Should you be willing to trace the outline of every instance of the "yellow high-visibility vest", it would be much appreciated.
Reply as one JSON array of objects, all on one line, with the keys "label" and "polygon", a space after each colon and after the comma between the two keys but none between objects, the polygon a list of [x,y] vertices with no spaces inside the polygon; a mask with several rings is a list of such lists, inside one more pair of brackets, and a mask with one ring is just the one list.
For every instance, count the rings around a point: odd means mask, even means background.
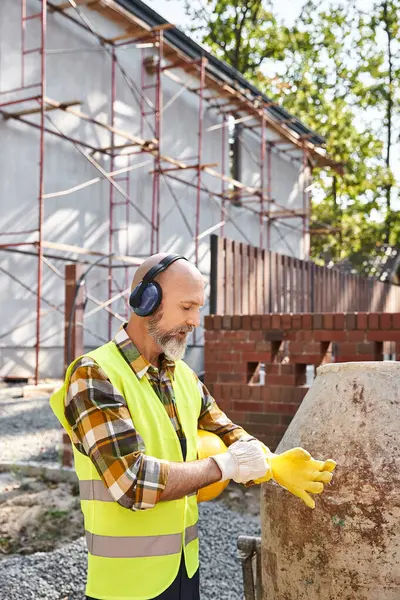
[{"label": "yellow high-visibility vest", "polygon": [[[92,461],[73,447],[75,468],[79,479],[81,500],[88,551],[88,573],[86,595],[103,600],[146,600],[156,597],[169,587],[177,575],[183,550],[188,577],[192,577],[198,568],[198,535],[197,531],[198,511],[195,494],[176,500],[157,503],[153,509],[134,511],[123,507],[115,501],[101,479]],[[153,389],[147,377],[137,378],[113,342],[109,342],[89,354],[106,373],[112,384],[124,397],[135,427],[144,441],[147,455],[175,462],[183,462],[180,443],[165,409]],[[176,361],[173,387],[180,421],[187,440],[187,461],[197,460],[197,427],[201,406],[201,395],[191,369],[182,361]],[[64,428],[71,437],[71,428],[65,417],[65,394],[75,361],[68,368],[64,384],[50,399],[51,407]]]}]

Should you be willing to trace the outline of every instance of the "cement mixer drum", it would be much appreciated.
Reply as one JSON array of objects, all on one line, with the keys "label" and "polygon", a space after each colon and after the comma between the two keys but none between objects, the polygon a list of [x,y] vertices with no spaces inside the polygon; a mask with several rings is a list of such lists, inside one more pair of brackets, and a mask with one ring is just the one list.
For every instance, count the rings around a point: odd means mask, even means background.
[{"label": "cement mixer drum", "polygon": [[308,450],[314,458],[332,458],[338,463],[333,480],[321,496],[315,496],[316,508],[312,512],[300,500],[273,483],[263,484],[262,509],[262,526],[263,600],[400,600],[400,362],[367,362],[324,365],[317,370],[317,376],[276,451],[281,452],[293,447],[301,446]]}]

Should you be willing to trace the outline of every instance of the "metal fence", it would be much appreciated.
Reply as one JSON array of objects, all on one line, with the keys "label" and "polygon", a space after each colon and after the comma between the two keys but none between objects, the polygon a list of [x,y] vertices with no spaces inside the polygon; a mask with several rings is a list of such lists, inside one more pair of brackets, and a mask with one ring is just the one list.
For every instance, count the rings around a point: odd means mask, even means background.
[{"label": "metal fence", "polygon": [[400,312],[400,286],[356,275],[345,274],[336,269],[318,266],[311,262],[269,251],[238,242],[212,235],[211,242],[210,313],[220,315],[311,312],[312,313],[341,312]]}]

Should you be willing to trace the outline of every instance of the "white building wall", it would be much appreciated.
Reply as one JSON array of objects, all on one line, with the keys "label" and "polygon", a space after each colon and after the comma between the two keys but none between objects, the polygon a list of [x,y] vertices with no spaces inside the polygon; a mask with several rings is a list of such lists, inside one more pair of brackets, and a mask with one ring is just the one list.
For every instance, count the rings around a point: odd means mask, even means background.
[{"label": "white building wall", "polygon": [[[95,38],[60,15],[49,13],[47,27],[46,96],[60,102],[80,101],[77,109],[105,123],[109,122],[111,110],[111,59]],[[10,232],[35,229],[38,223],[39,155],[39,130],[13,120],[0,120],[0,243],[30,242],[37,239],[37,234],[3,235]],[[0,251],[0,284],[3,294],[0,333],[0,376],[26,377],[33,374],[35,364],[37,260],[34,256]],[[76,192],[44,200],[44,240],[104,252],[109,252],[110,183],[103,179]],[[147,163],[129,174],[129,184],[117,177],[118,185],[129,191],[132,202],[140,209],[141,215],[133,206],[129,206],[129,223],[126,222],[126,206],[114,209],[113,252],[140,257],[148,256],[151,248],[152,187],[154,160],[150,154],[116,157],[114,169]],[[163,76],[162,83],[164,111],[162,118],[161,154],[197,164],[199,97],[186,91],[168,104],[179,92],[180,85]],[[194,261],[197,193],[195,188],[161,176],[160,193],[160,251],[181,252]],[[107,172],[111,170],[110,158],[54,136],[45,134],[44,194],[68,190],[101,175],[90,161],[92,157]],[[45,264],[43,268],[43,289],[40,366],[41,377],[62,376],[64,335],[64,281]],[[21,41],[20,4],[14,0],[1,0],[0,5],[0,92],[21,85]],[[57,110],[47,112],[46,126],[96,147],[108,147],[113,143],[110,132],[67,113]],[[116,73],[117,100],[115,104],[115,127],[131,134],[149,139],[153,137],[150,125],[141,129],[140,108],[118,67]],[[210,127],[221,123],[221,118],[205,107],[201,163],[218,163],[214,170],[228,174],[228,132],[226,127],[208,131]],[[279,195],[280,202],[295,206],[300,197],[294,190],[301,174],[278,157],[274,157],[273,194]],[[228,211],[245,235],[228,222],[224,234],[238,240],[258,240],[259,217],[229,206]],[[128,77],[131,87],[140,89],[142,51],[133,47],[117,51],[118,59]],[[221,220],[221,212],[217,202],[207,191],[201,191],[199,233],[203,232]],[[108,316],[101,311],[87,319],[86,325],[93,333],[85,332],[85,344],[89,348],[99,345],[108,335]],[[108,294],[107,269],[97,266],[88,277],[88,291],[100,300],[105,300]],[[97,31],[106,37],[118,35],[122,31],[93,11],[85,10]],[[25,64],[26,84],[38,82],[40,74],[38,53],[27,56]],[[199,266],[207,282],[209,272],[209,235],[199,240]],[[188,361],[198,370],[202,368],[202,333],[198,332]],[[39,46],[39,21],[29,21],[27,25],[27,48]],[[202,173],[202,183],[210,192],[221,193],[221,180]],[[243,179],[257,185],[251,164],[244,161]],[[180,179],[196,184],[196,170],[176,172]],[[301,236],[290,235],[296,256],[302,256]],[[35,107],[34,101],[5,108],[9,113]],[[195,74],[173,71],[194,86],[199,87]],[[116,286],[124,287],[124,268],[114,271]],[[121,300],[111,307],[124,316],[126,308]],[[66,262],[51,259],[52,264],[63,274]],[[38,3],[33,0],[28,3],[28,15],[38,11]],[[128,142],[122,136],[114,135],[114,145]],[[287,253],[276,237],[273,249]],[[155,76],[147,73],[145,84],[155,83]],[[29,115],[31,123],[39,124],[39,115]],[[222,144],[224,135],[226,152],[222,169]],[[128,280],[133,277],[135,268],[128,268]],[[113,319],[113,332],[119,327],[119,320]],[[147,48],[142,55],[149,56],[155,51]],[[115,201],[123,201],[122,196],[115,191]],[[12,97],[2,94],[0,103]],[[87,312],[95,307],[88,301]],[[146,92],[151,99],[154,90],[150,89]],[[149,124],[155,116],[148,115]],[[32,245],[23,250],[33,251]]]},{"label": "white building wall", "polygon": [[[268,151],[265,152],[264,173],[264,190],[268,189],[268,176],[272,199],[276,202],[276,207],[271,203],[270,210],[282,211],[286,208],[303,210],[303,195],[309,175],[307,166],[305,173],[301,152],[291,153],[291,156],[281,151],[279,144],[271,147],[270,162],[270,168],[268,164]],[[270,229],[270,250],[283,254],[300,258],[307,258],[307,247],[303,233],[303,222],[301,217],[273,219]],[[261,156],[260,139],[254,133],[244,129],[240,136],[240,158],[241,180],[248,185],[256,187],[261,187],[261,177],[260,172]],[[269,141],[277,138],[271,132],[267,131],[265,140]],[[268,239],[264,234],[264,240]]]}]

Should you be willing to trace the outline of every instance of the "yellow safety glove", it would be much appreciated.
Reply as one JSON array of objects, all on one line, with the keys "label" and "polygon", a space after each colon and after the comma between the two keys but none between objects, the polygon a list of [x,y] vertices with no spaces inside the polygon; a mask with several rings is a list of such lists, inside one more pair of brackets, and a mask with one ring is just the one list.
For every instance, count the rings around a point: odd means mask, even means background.
[{"label": "yellow safety glove", "polygon": [[335,461],[331,460],[321,461],[313,459],[309,453],[302,448],[293,448],[279,455],[271,453],[265,448],[268,462],[270,466],[270,470],[265,477],[255,480],[255,483],[261,483],[272,478],[275,481],[281,486],[296,496],[303,500],[306,505],[312,509],[315,509],[315,502],[308,493],[319,494],[324,490],[324,484],[329,483],[333,477],[332,473],[336,466]]}]

